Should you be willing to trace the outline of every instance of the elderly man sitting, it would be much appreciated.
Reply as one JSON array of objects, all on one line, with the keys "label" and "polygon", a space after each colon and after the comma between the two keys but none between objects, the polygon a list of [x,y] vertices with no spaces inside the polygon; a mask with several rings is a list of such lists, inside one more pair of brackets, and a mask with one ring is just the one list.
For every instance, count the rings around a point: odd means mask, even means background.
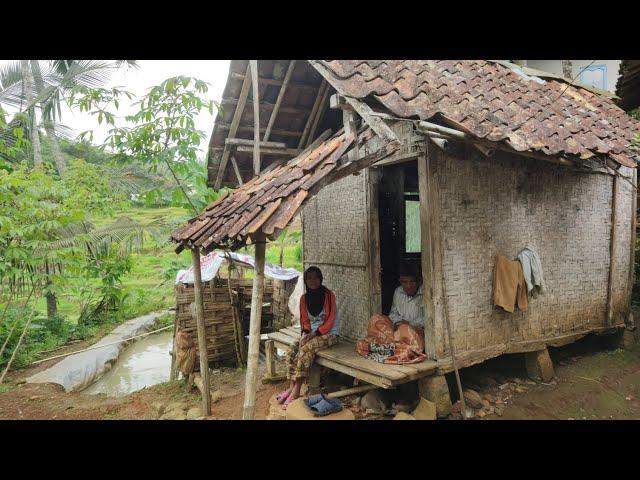
[{"label": "elderly man sitting", "polygon": [[423,290],[421,283],[421,278],[415,266],[410,264],[401,266],[399,280],[401,285],[395,290],[390,315],[376,314],[370,318],[367,331],[367,337],[357,342],[356,349],[361,355],[376,361],[386,363],[415,363],[425,359],[424,350],[424,313]]},{"label": "elderly man sitting", "polygon": [[423,289],[421,278],[414,264],[406,264],[401,267],[399,278],[400,285],[395,290],[389,317],[393,323],[393,328],[395,332],[400,325],[409,325],[418,331],[422,337],[424,334],[424,312]]}]

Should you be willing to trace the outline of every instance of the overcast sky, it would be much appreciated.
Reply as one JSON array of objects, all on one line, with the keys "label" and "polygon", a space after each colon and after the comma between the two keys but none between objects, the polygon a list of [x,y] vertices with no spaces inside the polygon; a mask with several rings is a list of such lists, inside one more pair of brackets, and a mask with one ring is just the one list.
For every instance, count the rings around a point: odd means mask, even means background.
[{"label": "overcast sky", "polygon": [[[226,60],[138,60],[139,69],[130,68],[121,70],[114,73],[108,86],[119,86],[139,97],[146,93],[147,89],[160,83],[170,77],[181,75],[194,77],[209,83],[208,99],[220,101],[227,77],[230,62]],[[94,143],[103,142],[109,128],[104,125],[99,125],[96,119],[86,113],[73,112],[65,108],[62,112],[62,118],[61,123],[71,128],[78,134],[84,130],[94,130]],[[206,137],[200,145],[202,152],[200,157],[204,159],[204,152],[212,130],[214,117],[207,112],[202,114],[195,119],[196,128],[205,132]],[[124,109],[121,105],[118,116],[123,116],[134,111]],[[1,65],[12,60],[0,60]],[[119,123],[124,126],[124,121]]]}]

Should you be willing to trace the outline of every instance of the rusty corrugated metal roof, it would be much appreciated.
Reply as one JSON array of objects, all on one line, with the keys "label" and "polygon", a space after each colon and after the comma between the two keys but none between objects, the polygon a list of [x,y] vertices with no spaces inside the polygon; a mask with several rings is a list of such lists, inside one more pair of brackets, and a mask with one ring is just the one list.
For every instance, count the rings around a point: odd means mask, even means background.
[{"label": "rusty corrugated metal roof", "polygon": [[598,154],[608,156],[619,164],[631,167],[637,166],[629,143],[640,130],[640,123],[629,116],[610,99],[555,79],[542,79],[527,75],[501,63],[479,60],[332,60],[313,63],[322,67],[321,73],[343,95],[359,99],[372,96],[397,117],[426,119],[436,118],[453,127],[477,137],[496,142],[504,142],[517,151],[541,152],[548,155],[564,155],[575,158],[586,159]]}]

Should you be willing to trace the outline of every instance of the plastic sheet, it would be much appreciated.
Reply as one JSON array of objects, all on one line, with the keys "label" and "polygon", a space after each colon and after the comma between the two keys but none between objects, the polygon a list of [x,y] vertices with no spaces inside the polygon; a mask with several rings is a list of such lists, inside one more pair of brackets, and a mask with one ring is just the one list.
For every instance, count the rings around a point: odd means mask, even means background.
[{"label": "plastic sheet", "polygon": [[127,344],[126,339],[145,332],[151,328],[159,317],[169,312],[153,313],[130,320],[118,327],[91,347],[95,347],[116,342],[114,344],[69,356],[65,358],[52,367],[36,374],[26,379],[27,383],[53,383],[62,385],[67,392],[82,390],[93,383],[112,367]]}]

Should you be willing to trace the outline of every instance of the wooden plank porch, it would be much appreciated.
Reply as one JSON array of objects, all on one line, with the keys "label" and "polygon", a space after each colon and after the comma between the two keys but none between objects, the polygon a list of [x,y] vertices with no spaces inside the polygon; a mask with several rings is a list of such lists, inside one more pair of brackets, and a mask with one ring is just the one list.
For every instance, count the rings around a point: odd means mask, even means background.
[{"label": "wooden plank porch", "polygon": [[[437,369],[437,362],[428,360],[415,364],[396,365],[379,363],[361,356],[355,351],[355,343],[342,339],[339,343],[326,349],[319,351],[315,362],[319,365],[348,375],[368,383],[387,389],[434,374]],[[275,377],[275,349],[289,350],[293,344],[300,339],[300,331],[295,327],[288,327],[277,332],[267,334],[268,339],[266,343],[267,355],[267,370],[266,379]]]}]

